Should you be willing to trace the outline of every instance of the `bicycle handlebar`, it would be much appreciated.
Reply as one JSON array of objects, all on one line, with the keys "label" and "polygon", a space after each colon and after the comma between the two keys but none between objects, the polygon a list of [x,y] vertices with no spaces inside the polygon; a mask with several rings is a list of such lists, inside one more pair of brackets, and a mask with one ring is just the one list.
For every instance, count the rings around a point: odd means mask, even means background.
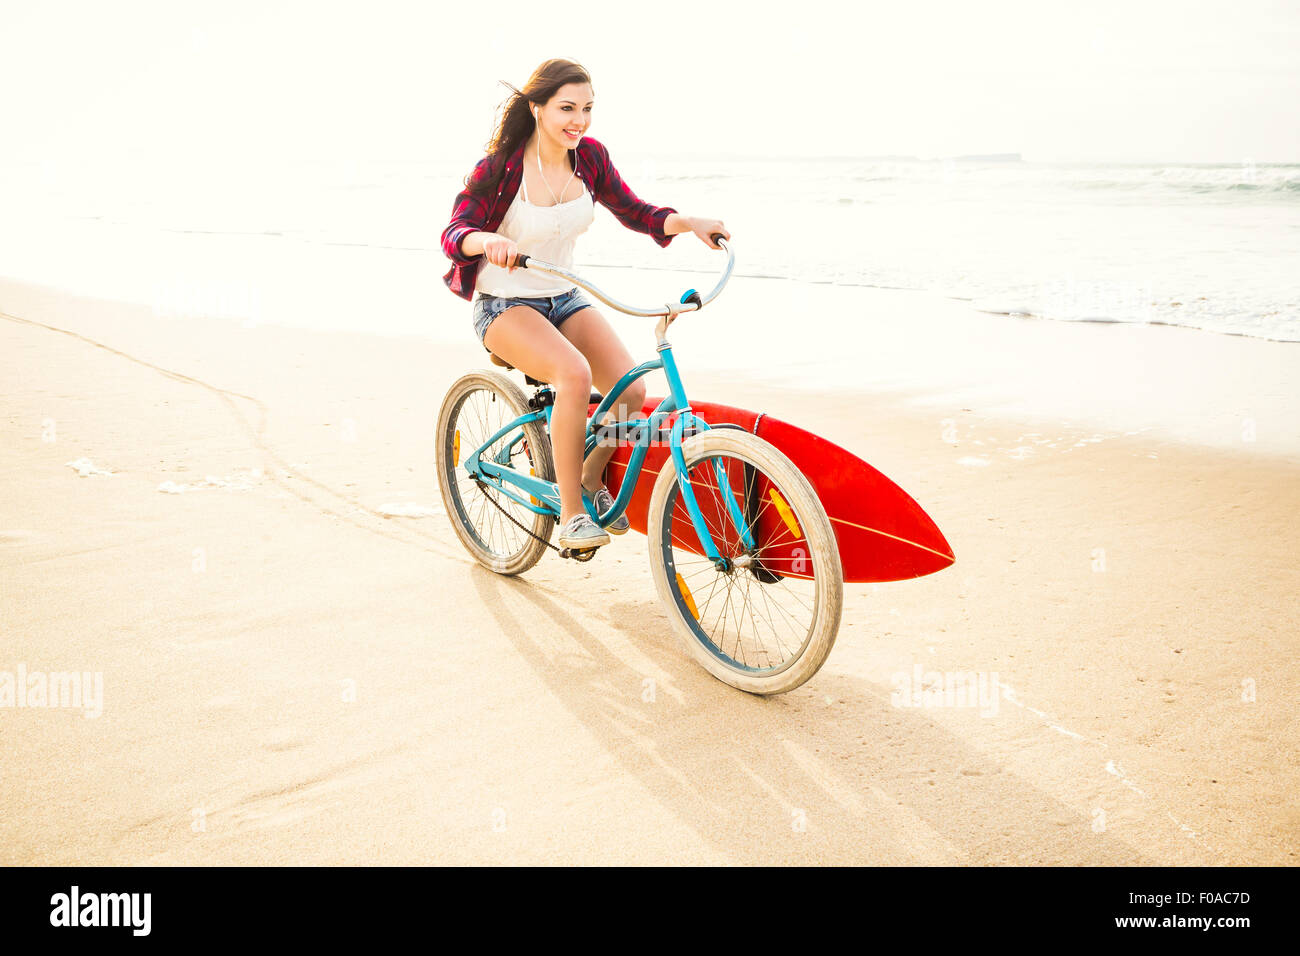
[{"label": "bicycle handlebar", "polygon": [[[533,269],[559,276],[578,285],[612,308],[630,315],[642,317],[664,317],[671,313],[668,305],[647,309],[626,305],[614,299],[586,280],[562,268],[519,252],[516,258],[516,266]],[[728,252],[728,259],[720,279],[715,287],[706,295],[691,290],[683,296],[682,308],[671,310],[678,314],[698,310],[717,297],[730,278],[734,264],[734,251],[721,233],[713,233],[709,238]]]}]

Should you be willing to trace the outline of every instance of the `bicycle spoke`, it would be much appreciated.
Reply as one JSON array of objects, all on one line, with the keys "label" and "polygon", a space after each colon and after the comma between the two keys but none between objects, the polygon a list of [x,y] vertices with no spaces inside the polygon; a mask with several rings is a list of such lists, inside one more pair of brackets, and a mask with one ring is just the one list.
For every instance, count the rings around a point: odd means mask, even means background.
[{"label": "bicycle spoke", "polygon": [[[482,386],[467,393],[452,414],[450,427],[460,434],[460,461],[448,462],[451,472],[440,479],[448,482],[459,502],[466,526],[483,550],[501,559],[507,559],[529,545],[530,535],[526,529],[536,523],[537,514],[506,494],[504,488],[509,479],[487,478],[477,481],[465,472],[463,465],[473,451],[517,415],[510,403]],[[509,467],[523,474],[536,467],[530,450],[524,451],[526,439],[520,441],[520,431],[514,430],[499,438],[483,450],[479,457],[481,461]]]},{"label": "bicycle spoke", "polygon": [[[795,640],[803,640],[798,631],[798,624],[789,612],[779,605],[776,605],[776,610],[785,615],[784,621],[793,633]],[[763,591],[763,601],[767,601],[767,592]],[[775,621],[771,631],[776,633]],[[777,641],[781,641],[780,636],[777,636]]]},{"label": "bicycle spoke", "polygon": [[[777,507],[778,498],[789,502],[790,497],[756,465],[732,455],[711,456],[693,463],[687,472],[707,531],[719,553],[730,562],[729,570],[720,570],[702,552],[679,487],[669,500],[666,530],[673,563],[682,582],[697,593],[695,627],[716,652],[743,668],[759,670],[777,668],[796,657],[812,632],[816,619],[816,573],[809,557],[791,551],[802,543],[789,526],[803,527],[799,513],[788,519]],[[763,580],[760,567],[780,576],[774,581]],[[743,545],[746,531],[753,537],[754,548]],[[747,556],[756,567],[735,562]],[[725,478],[731,494],[725,492],[718,473]]]},{"label": "bicycle spoke", "polygon": [[[784,653],[786,648],[771,619],[767,598],[761,587],[756,589],[757,599],[751,608],[751,612],[754,616],[753,621],[756,633],[758,629],[758,619],[766,610],[765,622],[774,640],[781,648]],[[758,601],[762,602],[762,609],[758,605]]]}]

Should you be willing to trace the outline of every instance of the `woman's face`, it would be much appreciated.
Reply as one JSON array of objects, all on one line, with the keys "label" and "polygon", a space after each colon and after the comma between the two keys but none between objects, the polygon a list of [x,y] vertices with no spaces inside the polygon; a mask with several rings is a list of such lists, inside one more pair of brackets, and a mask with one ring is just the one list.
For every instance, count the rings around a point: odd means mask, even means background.
[{"label": "woman's face", "polygon": [[540,134],[568,149],[574,149],[590,127],[592,118],[593,90],[589,83],[570,83],[560,87],[547,103],[539,108],[538,127]]}]

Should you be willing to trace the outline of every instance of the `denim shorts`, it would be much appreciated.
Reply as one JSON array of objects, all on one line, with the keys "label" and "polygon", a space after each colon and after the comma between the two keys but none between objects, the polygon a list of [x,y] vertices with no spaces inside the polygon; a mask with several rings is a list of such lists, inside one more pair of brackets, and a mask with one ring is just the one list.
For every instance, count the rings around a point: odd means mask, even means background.
[{"label": "denim shorts", "polygon": [[531,306],[557,328],[569,317],[592,304],[577,286],[567,292],[551,296],[529,297],[498,297],[479,292],[473,303],[473,318],[475,330],[481,343],[490,324],[507,309],[519,305]]}]

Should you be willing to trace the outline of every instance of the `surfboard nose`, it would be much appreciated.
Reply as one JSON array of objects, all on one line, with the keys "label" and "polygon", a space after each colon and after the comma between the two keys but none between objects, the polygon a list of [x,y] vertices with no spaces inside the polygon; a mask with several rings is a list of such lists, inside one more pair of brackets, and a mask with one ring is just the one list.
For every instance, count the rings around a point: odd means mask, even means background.
[{"label": "surfboard nose", "polygon": [[944,569],[956,561],[953,550],[933,520],[908,493],[869,463],[826,439],[768,415],[757,421],[757,433],[782,450],[801,470],[815,489],[836,533],[846,583],[876,583],[920,577]]},{"label": "surfboard nose", "polygon": [[[932,518],[904,490],[877,472],[878,479],[871,503],[860,515],[860,526],[849,535],[855,549],[867,549],[874,552],[872,561],[865,565],[854,561],[855,568],[861,567],[861,573],[854,576],[853,581],[875,583],[916,578],[943,570],[955,562],[955,552]],[[838,536],[843,522],[832,517],[831,522]]]}]

